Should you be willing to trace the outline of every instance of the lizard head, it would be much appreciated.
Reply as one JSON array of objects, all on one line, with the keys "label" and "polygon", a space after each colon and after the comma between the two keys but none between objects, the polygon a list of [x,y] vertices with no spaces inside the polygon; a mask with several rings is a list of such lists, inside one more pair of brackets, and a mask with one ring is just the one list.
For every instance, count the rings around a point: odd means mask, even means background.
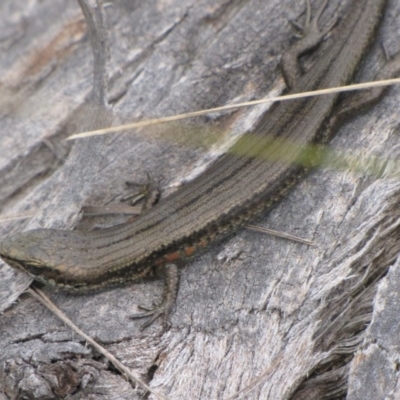
[{"label": "lizard head", "polygon": [[48,276],[51,265],[51,256],[46,252],[41,244],[43,244],[43,237],[42,230],[39,229],[26,232],[18,233],[9,236],[0,242],[0,258],[2,259],[9,265],[16,269],[26,273],[38,281],[45,281],[50,284]]},{"label": "lizard head", "polygon": [[[65,240],[68,231],[47,229],[37,229],[24,232],[20,232],[7,237],[0,242],[0,256],[6,263],[14,268],[27,274],[39,282],[55,287],[62,287],[66,289],[74,289],[74,283],[69,284],[70,278],[73,274],[74,268],[71,264],[74,260],[74,252],[71,248],[71,241]],[[75,240],[82,245],[85,240]],[[70,238],[75,236],[69,234]]]}]

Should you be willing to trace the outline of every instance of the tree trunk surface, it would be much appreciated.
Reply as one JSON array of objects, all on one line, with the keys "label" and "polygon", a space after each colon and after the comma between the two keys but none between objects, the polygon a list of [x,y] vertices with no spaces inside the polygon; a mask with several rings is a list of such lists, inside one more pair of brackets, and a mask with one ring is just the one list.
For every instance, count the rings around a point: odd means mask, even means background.
[{"label": "tree trunk surface", "polygon": [[[81,296],[45,291],[72,321],[167,399],[400,399],[400,260],[400,183],[394,172],[399,169],[400,88],[393,86],[379,104],[342,126],[329,148],[342,162],[314,171],[257,224],[315,241],[315,247],[243,229],[231,239],[215,245],[183,266],[178,299],[169,330],[163,331],[159,322],[140,332],[141,321],[129,319],[139,304],[149,305],[161,298],[162,282],[154,281]],[[82,217],[81,208],[86,205],[106,206],[119,205],[127,181],[146,182],[147,173],[162,183],[164,197],[197,172],[237,134],[251,128],[268,106],[214,114],[186,121],[66,142],[70,134],[137,120],[177,114],[281,93],[285,87],[279,67],[280,57],[296,40],[290,20],[305,23],[304,3],[296,0],[116,0],[101,7],[100,1],[81,1],[84,13],[76,0],[39,1],[3,0],[0,5],[0,194],[1,236],[34,228],[93,229],[123,222],[123,216]],[[1,263],[0,274],[0,399],[122,399],[157,398],[132,385],[103,357],[25,291],[31,279]],[[379,42],[392,54],[399,51],[400,3],[394,0],[388,2],[377,40],[356,79],[370,81],[385,62]],[[350,2],[331,0],[319,23],[325,27],[335,15],[343,16]],[[317,51],[302,60],[305,69],[331,46],[336,34],[335,27]],[[6,219],[15,216],[26,216],[17,220]],[[319,3],[312,2],[314,14]]]}]

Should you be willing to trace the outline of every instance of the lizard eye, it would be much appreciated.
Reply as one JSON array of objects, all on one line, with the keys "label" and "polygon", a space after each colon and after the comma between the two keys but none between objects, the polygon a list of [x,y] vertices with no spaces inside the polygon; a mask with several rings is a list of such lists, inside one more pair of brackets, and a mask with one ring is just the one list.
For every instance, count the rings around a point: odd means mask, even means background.
[{"label": "lizard eye", "polygon": [[41,275],[44,269],[40,264],[28,263],[26,266],[26,270],[30,272],[32,274],[36,276],[37,276]]}]

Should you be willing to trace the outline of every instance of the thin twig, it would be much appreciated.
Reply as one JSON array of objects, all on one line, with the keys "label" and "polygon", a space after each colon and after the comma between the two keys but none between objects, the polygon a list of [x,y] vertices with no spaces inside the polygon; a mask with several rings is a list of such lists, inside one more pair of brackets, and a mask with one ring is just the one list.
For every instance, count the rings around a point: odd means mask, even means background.
[{"label": "thin twig", "polygon": [[20,215],[15,215],[5,216],[1,218],[0,219],[0,223],[5,222],[16,220],[26,219],[31,218],[35,215],[33,214],[18,214]]},{"label": "thin twig", "polygon": [[376,87],[387,86],[396,84],[400,84],[400,78],[394,78],[396,79],[391,79],[369,82],[319,90],[268,98],[230,105],[186,113],[178,115],[146,120],[128,124],[121,125],[113,127],[84,132],[69,136],[66,140],[71,140],[106,134],[136,128],[159,124],[162,123],[175,121],[197,116],[239,108],[271,102],[284,101],[321,95],[346,92],[351,91],[367,89]]},{"label": "thin twig", "polygon": [[245,227],[250,230],[254,231],[268,234],[282,238],[283,238],[297,242],[311,246],[315,246],[316,244],[315,242],[296,236],[286,233],[270,229],[249,224],[245,226]]},{"label": "thin twig", "polygon": [[134,374],[118,360],[109,352],[80,329],[58,308],[56,306],[39,288],[30,288],[26,291],[30,294],[47,308],[68,326],[75,332],[89,343],[100,353],[105,357],[130,381],[138,385],[146,391],[151,393],[159,399],[164,400],[169,400],[164,396],[156,392],[151,388],[141,379]]}]

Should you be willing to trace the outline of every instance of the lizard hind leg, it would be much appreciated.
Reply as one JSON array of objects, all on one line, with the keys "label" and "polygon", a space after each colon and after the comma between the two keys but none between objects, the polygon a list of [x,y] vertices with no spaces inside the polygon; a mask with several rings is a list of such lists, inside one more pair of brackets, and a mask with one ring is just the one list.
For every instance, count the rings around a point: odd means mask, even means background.
[{"label": "lizard hind leg", "polygon": [[[378,102],[382,97],[389,86],[379,86],[355,92],[340,100],[334,113],[328,123],[328,127],[324,141],[328,141],[333,133],[347,120],[354,114],[359,114],[368,109]],[[382,80],[395,78],[400,76],[400,52],[389,59],[376,75],[374,80]]]},{"label": "lizard hind leg", "polygon": [[[388,87],[389,86],[379,86],[359,91],[350,94],[340,101],[334,114],[329,123],[329,128],[333,130],[353,115],[358,114],[371,107],[381,99]],[[376,81],[395,78],[400,76],[400,52],[389,59],[383,67],[378,72],[374,79]]]},{"label": "lizard hind leg", "polygon": [[318,25],[319,20],[327,5],[329,0],[325,0],[316,13],[315,17],[311,18],[311,8],[310,1],[306,0],[306,20],[304,26],[300,28],[302,32],[301,38],[282,56],[281,63],[282,72],[287,86],[290,89],[294,88],[299,78],[302,74],[302,70],[299,63],[299,58],[306,53],[316,48],[337,23],[339,17],[333,17],[326,28],[321,31]]},{"label": "lizard hind leg", "polygon": [[[320,140],[322,144],[327,143],[343,124],[353,116],[361,114],[366,111],[378,102],[383,96],[388,88],[388,86],[379,86],[350,93],[345,97],[340,99],[336,107],[334,112],[328,121],[326,129],[323,130]],[[392,79],[400,76],[400,52],[386,62],[375,77],[374,81]],[[322,163],[339,168],[343,168],[345,161],[343,155],[331,153],[328,159],[318,159],[315,165],[316,166]],[[379,175],[385,164],[374,165],[370,173],[375,175]],[[359,158],[355,158],[356,163],[352,166],[346,164],[346,168],[354,169],[355,171],[359,170],[361,164]],[[322,153],[326,156],[328,153]],[[362,167],[365,173],[364,167]]]}]

